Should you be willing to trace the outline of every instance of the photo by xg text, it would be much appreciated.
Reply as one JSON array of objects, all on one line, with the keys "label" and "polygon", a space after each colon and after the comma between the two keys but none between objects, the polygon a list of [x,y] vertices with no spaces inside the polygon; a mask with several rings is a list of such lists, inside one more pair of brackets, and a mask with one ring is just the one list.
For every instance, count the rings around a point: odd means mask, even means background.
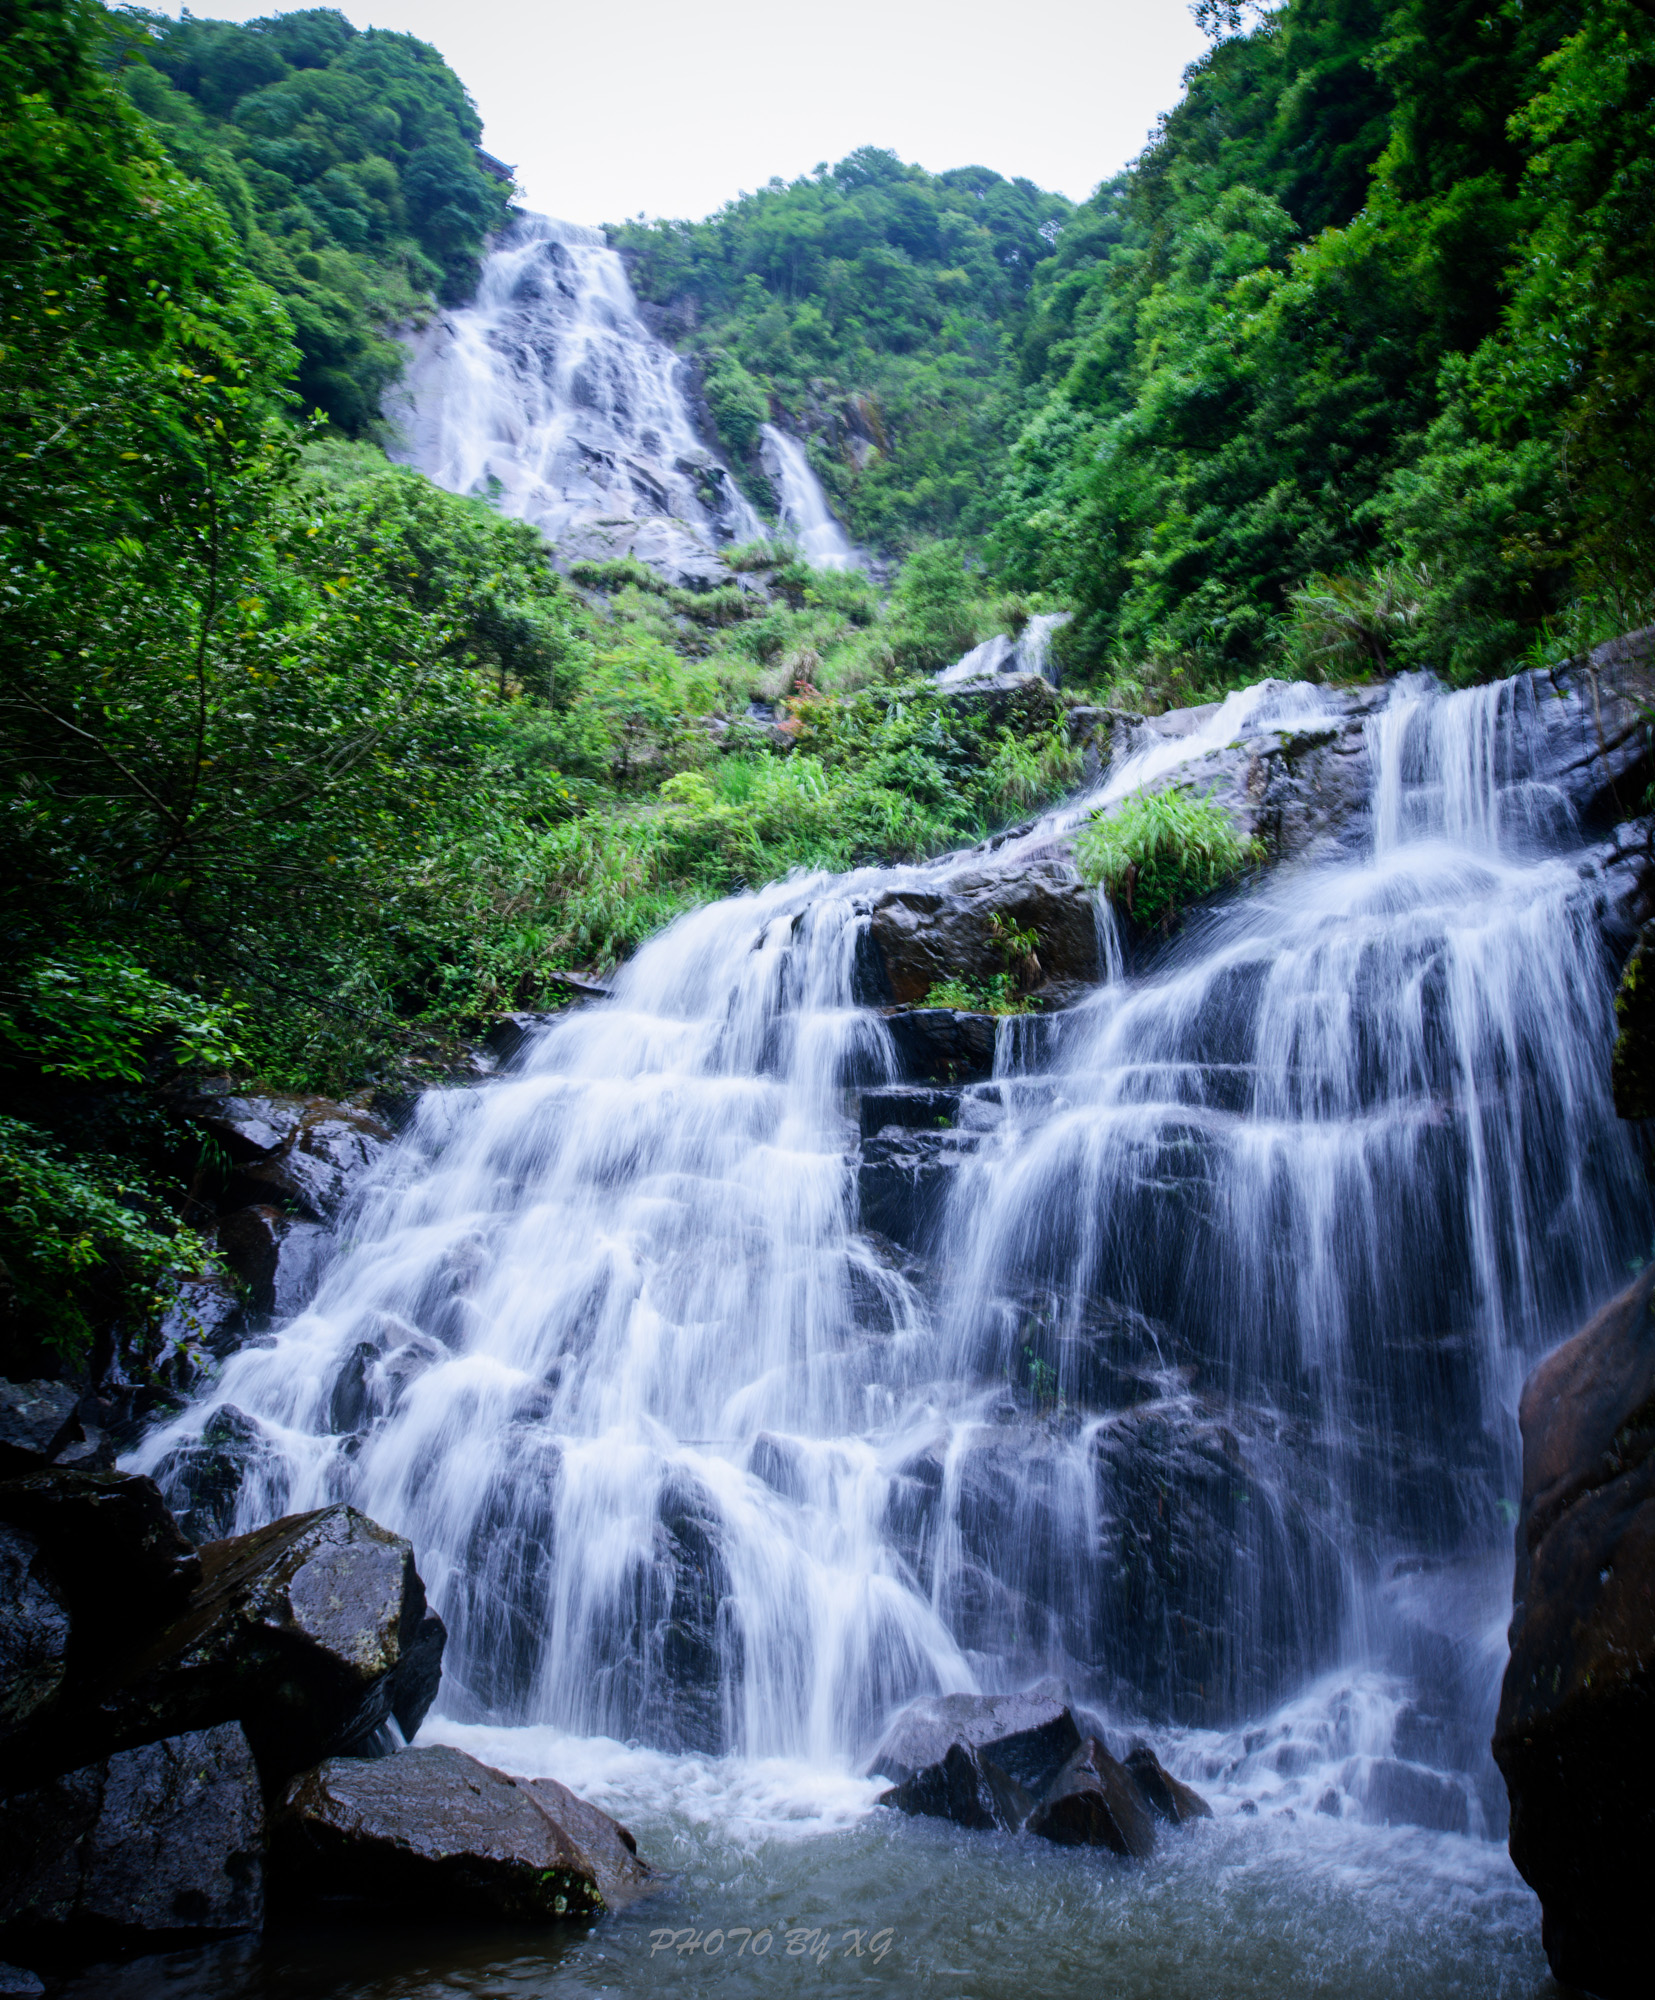
[{"label": "photo by xg text", "polygon": [[891,1948],[895,1931],[889,1927],[875,1932],[848,1927],[837,1934],[832,1927],[776,1929],[735,1926],[726,1930],[716,1929],[700,1932],[692,1928],[658,1928],[651,1932],[651,1959],[660,1953],[744,1956],[762,1958],[776,1951],[780,1957],[807,1958],[821,1964],[830,1958],[869,1958],[878,1963]]}]

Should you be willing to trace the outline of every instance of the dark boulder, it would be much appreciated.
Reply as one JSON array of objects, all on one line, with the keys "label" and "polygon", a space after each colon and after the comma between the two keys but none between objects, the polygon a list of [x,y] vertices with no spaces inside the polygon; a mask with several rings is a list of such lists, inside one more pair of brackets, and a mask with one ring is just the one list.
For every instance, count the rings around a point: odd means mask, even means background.
[{"label": "dark boulder", "polygon": [[904,1076],[912,1081],[952,1084],[986,1081],[993,1075],[1000,1016],[945,1008],[917,1007],[887,1014],[884,1021]]},{"label": "dark boulder", "polygon": [[1019,1831],[1035,1807],[1034,1796],[986,1753],[952,1742],[941,1761],[918,1770],[897,1787],[882,1794],[876,1803],[916,1816],[940,1817],[972,1830]]},{"label": "dark boulder", "polygon": [[8,1478],[44,1467],[76,1428],[77,1391],[62,1382],[50,1380],[20,1381],[0,1380],[0,1478]]},{"label": "dark boulder", "polygon": [[665,1487],[659,1502],[655,1560],[644,1584],[648,1609],[642,1665],[641,1724],[649,1739],[668,1747],[718,1754],[727,1748],[726,1683],[740,1669],[727,1646],[721,1609],[732,1588],[722,1548],[722,1521],[712,1496],[696,1482],[685,1480]]},{"label": "dark boulder", "polygon": [[893,1127],[915,1131],[937,1131],[952,1128],[959,1120],[961,1092],[955,1088],[900,1085],[887,1085],[863,1090],[858,1098],[858,1119],[861,1138],[867,1140]]},{"label": "dark boulder", "polygon": [[1123,1857],[1146,1858],[1153,1850],[1155,1834],[1154,1818],[1130,1775],[1097,1738],[1089,1738],[1074,1752],[1027,1821],[1027,1831],[1058,1844],[1101,1847]]},{"label": "dark boulder", "polygon": [[264,1816],[258,1775],[243,1732],[233,1724],[147,1744],[58,1776],[38,1788],[0,1800],[0,1949],[37,1963],[94,1959],[114,1952],[168,1949],[259,1927],[263,1913]]},{"label": "dark boulder", "polygon": [[1467,1834],[1471,1831],[1470,1798],[1465,1786],[1457,1778],[1401,1758],[1380,1758],[1369,1766],[1363,1791],[1364,1817],[1377,1824],[1416,1825],[1433,1831]]},{"label": "dark boulder", "polygon": [[[1089,986],[1100,978],[1100,949],[1094,900],[1063,845],[1019,853],[1000,866],[991,861],[948,877],[942,885],[889,890],[873,904],[868,930],[890,1000],[902,1006],[922,1005],[934,985],[955,978],[982,982],[1011,972],[1026,991]],[[1031,950],[1015,951],[1008,940],[1034,935]]]},{"label": "dark boulder", "polygon": [[1197,1793],[1168,1772],[1147,1744],[1137,1743],[1130,1751],[1123,1766],[1144,1801],[1157,1816],[1170,1824],[1184,1824],[1196,1819],[1213,1817],[1211,1806]]},{"label": "dark boulder", "polygon": [[1655,1866],[1655,1317],[1655,1266],[1533,1371],[1522,1394],[1523,1478],[1511,1647],[1492,1744],[1511,1806],[1510,1847],[1514,1862],[1541,1898],[1546,1955],[1558,1980],[1614,2000],[1648,1990],[1649,1950],[1641,1899]]},{"label": "dark boulder", "polygon": [[274,1502],[270,1510],[279,1513],[286,1500],[288,1476],[285,1460],[261,1424],[234,1405],[225,1403],[212,1412],[197,1440],[171,1450],[156,1467],[156,1479],[175,1510],[182,1531],[200,1544],[225,1540],[233,1528],[238,1500],[250,1474],[262,1469],[270,1475],[267,1485],[277,1490],[264,1496]]},{"label": "dark boulder", "polygon": [[532,1789],[452,1748],[432,1747],[372,1761],[336,1757],[292,1780],[271,1819],[272,1886],[285,1900],[346,1897],[435,1917],[537,1923],[590,1913],[605,1907],[595,1870],[585,1854]]},{"label": "dark boulder", "polygon": [[66,1674],[70,1627],[68,1607],[37,1539],[9,1525],[0,1524],[0,1742],[22,1727],[55,1697]]},{"label": "dark boulder", "polygon": [[313,1294],[334,1241],[331,1232],[320,1223],[294,1218],[268,1202],[237,1209],[218,1225],[217,1243],[226,1262],[245,1288],[253,1311],[278,1318],[286,1318],[302,1310]]},{"label": "dark boulder", "polygon": [[1624,968],[1615,1001],[1618,1034],[1613,1050],[1612,1083],[1616,1111],[1622,1119],[1643,1120],[1655,1118],[1655,923],[1644,924]]},{"label": "dark boulder", "polygon": [[103,1658],[88,1661],[51,1710],[11,1747],[14,1775],[66,1769],[75,1746],[105,1754],[189,1730],[238,1719],[244,1725],[267,1785],[273,1786],[332,1752],[370,1745],[393,1714],[407,1735],[417,1728],[434,1683],[431,1658],[440,1628],[430,1619],[409,1543],[343,1504],[207,1546],[201,1553],[202,1581],[172,1623],[109,1646]]},{"label": "dark boulder", "polygon": [[654,1870],[638,1856],[636,1841],[628,1829],[554,1779],[521,1780],[517,1781],[584,1855],[607,1908],[617,1911],[662,1886]]},{"label": "dark boulder", "polygon": [[924,1131],[893,1125],[862,1142],[857,1177],[859,1225],[911,1250],[925,1249],[947,1209],[956,1173],[980,1145],[980,1135],[952,1130]]},{"label": "dark boulder", "polygon": [[316,1222],[332,1222],[338,1217],[366,1173],[378,1162],[392,1136],[388,1128],[369,1114],[322,1100],[313,1105],[288,1143],[279,1151],[238,1170],[223,1197],[226,1205],[239,1206],[247,1202],[269,1203]]},{"label": "dark boulder", "polygon": [[152,1629],[183,1609],[202,1576],[201,1561],[193,1544],[182,1534],[154,1481],[138,1475],[56,1467],[0,1484],[0,1520],[37,1541],[72,1617],[76,1654],[99,1655],[109,1646],[129,1642],[133,1632]]},{"label": "dark boulder", "polygon": [[995,1696],[960,1694],[924,1697],[910,1704],[893,1721],[867,1766],[871,1775],[884,1775],[900,1785],[928,1767],[942,1765],[950,1748],[958,1745],[991,1763],[1037,1797],[1080,1745],[1081,1738],[1063,1691],[1054,1683],[1044,1683],[1023,1693]]}]

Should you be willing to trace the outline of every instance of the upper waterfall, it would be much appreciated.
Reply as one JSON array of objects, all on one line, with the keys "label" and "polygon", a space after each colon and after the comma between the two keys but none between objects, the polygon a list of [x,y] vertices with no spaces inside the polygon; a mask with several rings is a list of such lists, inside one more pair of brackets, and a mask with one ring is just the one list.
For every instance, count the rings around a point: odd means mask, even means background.
[{"label": "upper waterfall", "polygon": [[708,584],[726,580],[715,553],[722,542],[756,540],[765,530],[728,469],[698,437],[685,391],[685,364],[643,324],[620,257],[595,229],[525,214],[501,237],[485,263],[474,302],[443,315],[413,341],[413,360],[397,407],[407,460],[450,491],[493,495],[504,510],[540,525],[564,558],[638,557],[678,583]]},{"label": "upper waterfall", "polygon": [[862,567],[862,559],[832,514],[803,446],[773,425],[762,426],[764,466],[777,489],[783,521],[796,535],[807,561],[819,569],[846,570]]}]

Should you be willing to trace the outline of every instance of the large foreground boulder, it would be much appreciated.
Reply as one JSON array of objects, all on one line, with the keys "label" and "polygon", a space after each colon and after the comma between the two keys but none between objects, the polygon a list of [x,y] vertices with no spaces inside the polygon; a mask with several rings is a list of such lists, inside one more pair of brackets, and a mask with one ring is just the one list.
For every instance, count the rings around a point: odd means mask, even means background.
[{"label": "large foreground boulder", "polygon": [[155,1740],[232,1721],[242,1722],[269,1787],[335,1751],[370,1748],[389,1717],[412,1736],[434,1695],[444,1635],[441,1621],[428,1609],[409,1543],[344,1504],[209,1545],[199,1554],[200,1580],[180,1609],[148,1620],[130,1602],[123,1621],[112,1621],[94,1597],[83,1613],[99,1642],[90,1654],[82,1649],[83,1610],[72,1602],[71,1670],[53,1697],[6,1746],[0,1788],[11,1789],[75,1765]]},{"label": "large foreground boulder", "polygon": [[606,1904],[594,1865],[550,1809],[554,1798],[448,1747],[431,1747],[380,1760],[331,1759],[290,1784],[272,1818],[272,1866],[283,1897],[347,1897],[391,1908],[418,1909],[423,1915],[524,1922],[549,1922],[602,1910]]},{"label": "large foreground boulder", "polygon": [[39,1788],[0,1800],[0,1951],[33,1964],[198,1943],[260,1926],[263,1916],[264,1812],[257,1771],[243,1731],[233,1724],[158,1741],[55,1777]]},{"label": "large foreground boulder", "polygon": [[1532,1373],[1521,1398],[1523,1476],[1511,1649],[1492,1746],[1511,1799],[1511,1856],[1542,1899],[1544,1948],[1558,1980],[1613,2000],[1648,1992],[1650,1937],[1642,1899],[1655,1872],[1655,1320],[1653,1267]]}]

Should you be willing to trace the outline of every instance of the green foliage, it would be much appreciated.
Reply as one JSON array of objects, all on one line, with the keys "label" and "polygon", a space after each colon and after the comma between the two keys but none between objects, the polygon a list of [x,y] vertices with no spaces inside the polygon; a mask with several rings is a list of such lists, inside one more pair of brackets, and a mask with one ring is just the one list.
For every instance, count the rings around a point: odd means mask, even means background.
[{"label": "green foliage", "polygon": [[83,1353],[100,1326],[117,1316],[144,1328],[166,1307],[180,1275],[209,1266],[209,1249],[197,1233],[168,1222],[156,1188],[120,1159],[97,1155],[68,1156],[46,1133],[18,1119],[0,1114],[0,1284],[9,1313],[28,1324],[34,1337],[70,1357]]},{"label": "green foliage", "polygon": [[705,222],[630,223],[612,231],[643,297],[670,306],[694,305],[690,344],[704,360],[706,400],[727,450],[757,484],[757,430],[777,409],[811,437],[811,460],[852,533],[869,545],[898,549],[925,535],[979,534],[990,524],[992,480],[1015,409],[1015,387],[1004,335],[1022,310],[1032,273],[1069,208],[1061,198],[976,166],[933,175],[875,148],[863,148],[830,169],[742,196]]},{"label": "green foliage", "polygon": [[15,988],[0,988],[0,1045],[46,1074],[80,1082],[143,1081],[151,1056],[162,1050],[173,1065],[223,1069],[235,1064],[240,1055],[228,1010],[158,981],[122,952],[89,946],[68,953],[40,955],[17,968]]},{"label": "green foliage", "polygon": [[477,161],[480,121],[462,86],[434,49],[410,36],[370,28],[359,33],[336,9],[314,9],[238,24],[122,9],[107,23],[107,41],[123,87],[182,171],[211,190],[222,204],[252,270],[283,298],[292,319],[299,356],[297,385],[306,406],[319,408],[351,435],[372,430],[403,359],[394,329],[428,314],[435,295],[450,303],[470,294],[484,239],[506,219],[506,191]]},{"label": "green foliage", "polygon": [[1075,839],[1076,860],[1084,878],[1104,891],[1144,926],[1170,921],[1182,907],[1233,882],[1259,854],[1257,843],[1243,843],[1226,811],[1208,798],[1178,788],[1134,796],[1116,808],[1094,816]]},{"label": "green foliage", "polygon": [[[1655,573],[1655,434],[1650,431],[1648,234],[1655,217],[1655,21],[1635,3],[1425,6],[1424,0],[1291,0],[1276,9],[1207,8],[1217,45],[1188,73],[1186,94],[1135,167],[1078,209],[1035,276],[1021,340],[1021,377],[1040,398],[1012,449],[990,555],[1007,580],[1056,592],[1079,608],[1070,661],[1093,680],[1205,695],[1268,670],[1290,644],[1335,667],[1430,664],[1460,680],[1509,669],[1584,596],[1610,604],[1621,627],[1647,616]],[[1411,579],[1383,614],[1379,579]]]}]

